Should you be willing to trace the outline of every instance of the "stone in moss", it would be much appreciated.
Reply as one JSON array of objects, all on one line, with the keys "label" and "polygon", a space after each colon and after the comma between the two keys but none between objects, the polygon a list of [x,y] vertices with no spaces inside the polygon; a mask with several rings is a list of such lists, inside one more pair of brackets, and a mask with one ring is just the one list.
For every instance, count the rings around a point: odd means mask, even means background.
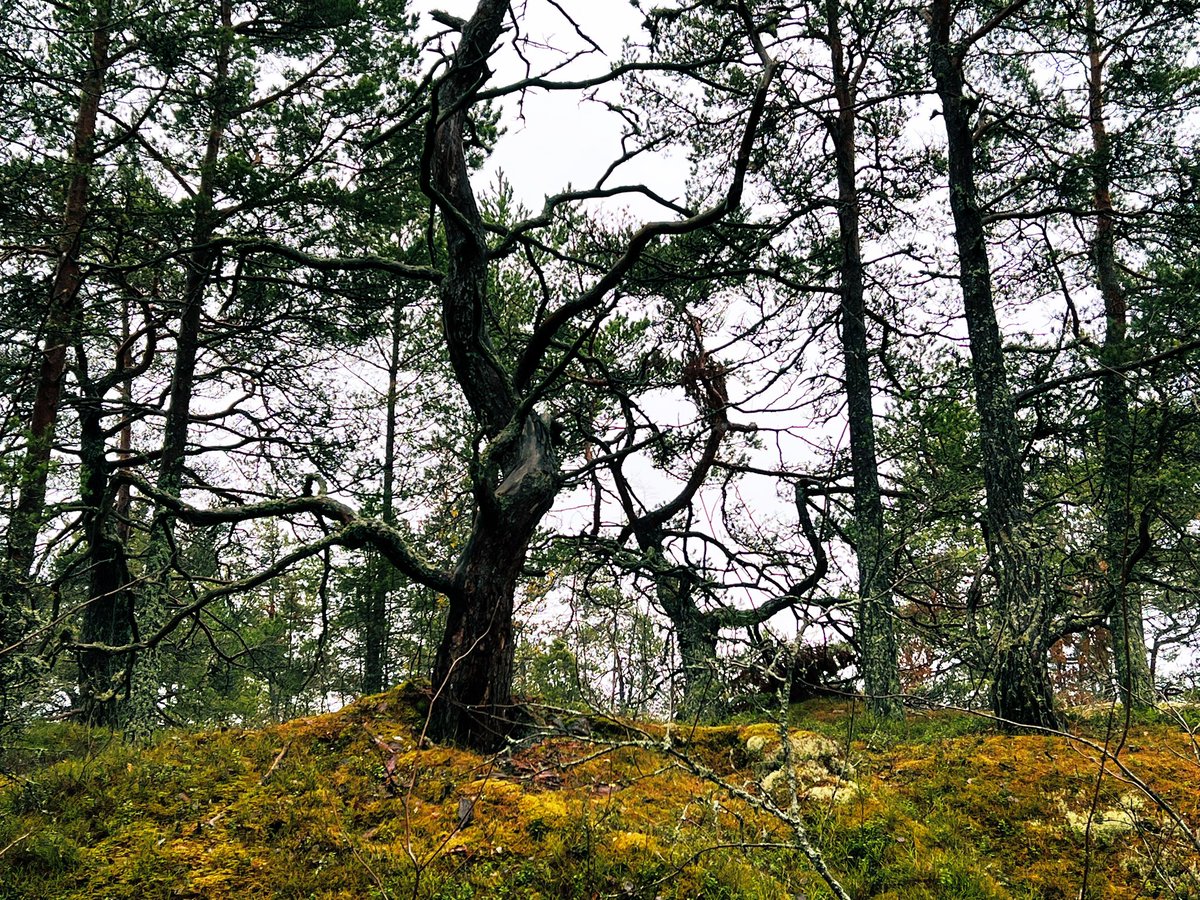
[{"label": "stone in moss", "polygon": [[763,755],[768,742],[765,736],[756,734],[749,737],[746,742],[746,749],[749,755],[753,757],[761,758]]},{"label": "stone in moss", "polygon": [[1089,817],[1089,811],[1075,812],[1069,809],[1063,804],[1065,820],[1070,831],[1077,836],[1086,836],[1090,825],[1091,839],[1098,844],[1106,846],[1112,845],[1116,839],[1137,829],[1141,817],[1140,812],[1144,806],[1144,800],[1140,795],[1128,794],[1121,797],[1116,804],[1110,807],[1097,808]]}]

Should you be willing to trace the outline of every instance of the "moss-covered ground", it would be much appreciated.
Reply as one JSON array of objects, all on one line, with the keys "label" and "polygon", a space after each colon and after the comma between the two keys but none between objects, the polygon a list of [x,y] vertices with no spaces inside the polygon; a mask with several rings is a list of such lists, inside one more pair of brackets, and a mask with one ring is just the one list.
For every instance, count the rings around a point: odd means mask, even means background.
[{"label": "moss-covered ground", "polygon": [[0,782],[0,899],[21,898],[323,898],[818,898],[831,896],[795,845],[795,833],[783,819],[753,803],[760,799],[794,811],[852,898],[1200,898],[1200,859],[1185,829],[1200,831],[1200,752],[1184,721],[1141,720],[1128,729],[1116,765],[1100,748],[1118,749],[1117,734],[1103,715],[1073,723],[1075,737],[1006,734],[965,713],[911,714],[903,725],[875,726],[849,704],[817,701],[794,708],[787,754],[777,725],[758,722],[698,728],[592,723],[589,733],[531,738],[494,759],[419,742],[425,699],[415,688],[399,688],[333,713],[259,730],[168,734],[151,748],[134,748],[113,735],[62,725],[37,729],[6,750]]}]

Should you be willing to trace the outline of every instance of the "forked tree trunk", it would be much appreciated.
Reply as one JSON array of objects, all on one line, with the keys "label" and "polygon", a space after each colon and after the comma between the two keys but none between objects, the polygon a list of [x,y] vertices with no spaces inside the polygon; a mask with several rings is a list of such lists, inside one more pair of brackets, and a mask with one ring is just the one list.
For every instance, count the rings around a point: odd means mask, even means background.
[{"label": "forked tree trunk", "polygon": [[501,0],[480,0],[471,19],[464,25],[454,61],[436,90],[435,114],[441,117],[427,148],[431,191],[441,211],[446,237],[447,271],[440,288],[445,343],[457,381],[486,444],[472,475],[476,509],[472,532],[454,573],[446,626],[432,672],[433,701],[428,729],[434,738],[488,751],[500,747],[512,724],[513,605],[529,542],[559,490],[559,470],[548,430],[535,412],[523,409],[507,371],[495,355],[489,336],[489,260],[483,224],[470,181],[464,145],[471,96],[490,74],[487,64],[510,6]]},{"label": "forked tree trunk", "polygon": [[[80,496],[84,510],[82,516],[87,545],[88,598],[82,618],[78,656],[79,684],[83,720],[93,724],[116,728],[123,713],[121,701],[128,697],[131,654],[111,649],[128,645],[133,641],[133,584],[127,559],[129,486],[112,484],[113,465],[107,458],[110,433],[104,428],[105,396],[119,387],[123,410],[127,411],[132,380],[146,372],[153,362],[156,339],[150,326],[145,333],[147,343],[140,360],[135,360],[131,349],[132,333],[127,310],[123,310],[122,338],[112,370],[94,381],[89,375],[86,355],[79,360],[80,401]],[[118,453],[123,460],[130,452],[131,427],[128,419],[118,427]]]},{"label": "forked tree trunk", "polygon": [[680,222],[648,224],[633,235],[619,260],[590,290],[548,315],[536,328],[511,376],[490,343],[489,324],[499,318],[488,295],[490,261],[484,224],[471,186],[463,140],[475,94],[491,75],[488,64],[511,10],[506,0],[479,0],[471,18],[463,24],[454,57],[435,91],[434,123],[424,152],[425,189],[438,208],[444,228],[447,266],[440,288],[444,338],[451,365],[484,446],[471,470],[475,509],[472,534],[454,574],[446,630],[435,660],[430,728],[435,739],[452,740],[485,750],[499,746],[509,725],[513,644],[513,600],[530,540],[560,489],[560,473],[548,429],[531,405],[542,392],[535,378],[563,325],[577,315],[598,311],[603,297],[621,282],[656,235],[685,233],[712,224],[738,206],[756,132],[776,65],[759,43],[764,70],[749,113],[729,191],[721,202]]}]

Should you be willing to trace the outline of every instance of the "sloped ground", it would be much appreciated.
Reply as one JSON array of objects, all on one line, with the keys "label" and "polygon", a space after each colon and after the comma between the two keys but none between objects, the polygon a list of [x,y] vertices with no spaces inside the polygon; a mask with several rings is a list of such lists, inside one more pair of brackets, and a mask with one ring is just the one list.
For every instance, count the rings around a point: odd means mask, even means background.
[{"label": "sloped ground", "polygon": [[796,708],[787,746],[777,725],[763,723],[691,729],[597,721],[568,735],[531,740],[492,760],[442,746],[417,747],[425,704],[420,690],[400,688],[333,713],[261,730],[174,734],[142,752],[105,735],[60,726],[32,735],[10,759],[0,783],[0,898],[322,898],[819,898],[831,895],[796,846],[788,810],[804,825],[851,896],[907,898],[1078,898],[1086,880],[1086,898],[1200,897],[1200,857],[1184,829],[1200,830],[1200,750],[1180,723],[1135,724],[1120,752],[1121,769],[1103,755],[1104,721],[1075,726],[1092,745],[1059,737],[1003,735],[964,715],[911,716],[906,725],[875,730],[845,704],[818,703]]}]

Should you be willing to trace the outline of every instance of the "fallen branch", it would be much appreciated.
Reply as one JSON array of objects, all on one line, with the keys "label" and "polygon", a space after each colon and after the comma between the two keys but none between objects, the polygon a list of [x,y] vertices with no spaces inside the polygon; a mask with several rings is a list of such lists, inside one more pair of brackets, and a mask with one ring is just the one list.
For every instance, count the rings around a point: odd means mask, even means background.
[{"label": "fallen branch", "polygon": [[267,772],[259,779],[259,786],[263,786],[275,771],[290,747],[290,743],[284,745],[273,761]]}]

